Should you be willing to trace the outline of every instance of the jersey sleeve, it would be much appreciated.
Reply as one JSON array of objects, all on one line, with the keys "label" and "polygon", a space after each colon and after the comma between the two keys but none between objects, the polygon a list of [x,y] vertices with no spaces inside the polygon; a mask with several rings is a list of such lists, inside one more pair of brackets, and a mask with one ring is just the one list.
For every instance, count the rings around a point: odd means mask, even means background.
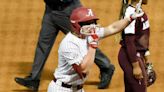
[{"label": "jersey sleeve", "polygon": [[[134,20],[124,29],[124,33],[127,34],[135,34],[135,26],[136,20]],[[127,18],[128,17],[135,12],[135,8],[130,6],[126,9],[126,10],[124,18]]]},{"label": "jersey sleeve", "polygon": [[[131,63],[138,61],[137,60],[137,58],[136,54],[137,54],[136,50],[135,41],[135,28],[136,20],[133,20],[124,30],[125,36],[126,34],[125,39],[126,49],[128,56],[129,59]],[[135,12],[135,8],[131,6],[130,6],[126,9],[125,16],[124,18],[129,17],[131,17],[129,16]]]},{"label": "jersey sleeve", "polygon": [[79,47],[77,45],[73,45],[71,46],[70,46],[66,49],[62,51],[62,55],[65,59],[67,63],[68,62],[69,65],[75,64],[80,65],[81,61],[82,63],[83,58],[80,53]]},{"label": "jersey sleeve", "polygon": [[126,49],[128,57],[131,63],[138,61],[137,60],[137,55],[135,43],[135,35],[126,35],[125,39]]}]

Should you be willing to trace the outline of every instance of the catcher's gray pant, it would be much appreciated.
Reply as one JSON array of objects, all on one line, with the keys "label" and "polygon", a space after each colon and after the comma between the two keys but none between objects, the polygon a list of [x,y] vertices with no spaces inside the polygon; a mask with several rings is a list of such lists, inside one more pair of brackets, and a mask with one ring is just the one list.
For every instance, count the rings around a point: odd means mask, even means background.
[{"label": "catcher's gray pant", "polygon": [[74,88],[68,88],[62,87],[60,82],[57,82],[51,81],[49,84],[47,91],[48,92],[84,92],[84,89],[80,89],[78,90]]},{"label": "catcher's gray pant", "polygon": [[[40,79],[41,72],[47,59],[51,49],[54,43],[60,29],[64,34],[65,34],[69,32],[71,29],[71,24],[69,18],[70,15],[72,10],[76,8],[76,7],[80,7],[81,5],[79,1],[80,0],[74,0],[74,2],[69,6],[65,9],[61,11],[57,10],[53,10],[46,6],[46,9],[43,18],[42,22],[42,26],[39,37],[37,45],[35,54],[34,61],[32,68],[31,75],[34,80]],[[96,54],[95,62],[99,67],[101,71],[106,70],[107,68],[109,69],[111,65],[110,66],[110,61],[98,48]]]}]

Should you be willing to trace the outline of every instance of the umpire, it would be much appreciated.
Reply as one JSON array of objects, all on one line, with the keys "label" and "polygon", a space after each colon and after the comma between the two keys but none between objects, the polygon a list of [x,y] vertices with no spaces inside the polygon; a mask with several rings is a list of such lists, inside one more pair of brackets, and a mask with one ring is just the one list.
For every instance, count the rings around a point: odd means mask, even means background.
[{"label": "umpire", "polygon": [[[72,11],[74,9],[78,7],[82,6],[80,0],[44,0],[44,1],[46,4],[45,12],[43,16],[42,22],[42,26],[39,37],[37,45],[35,54],[34,61],[31,72],[28,77],[22,78],[16,77],[15,80],[18,84],[22,85],[29,88],[33,90],[38,90],[40,81],[41,73],[48,57],[51,49],[54,43],[60,29],[64,34],[67,34],[71,29],[70,22],[69,18]],[[109,59],[98,49],[96,51],[96,56],[95,60],[96,66],[97,64],[100,69],[100,82],[98,86],[99,89],[102,89],[107,88],[110,83],[113,73],[115,69],[114,65],[111,64]]]}]

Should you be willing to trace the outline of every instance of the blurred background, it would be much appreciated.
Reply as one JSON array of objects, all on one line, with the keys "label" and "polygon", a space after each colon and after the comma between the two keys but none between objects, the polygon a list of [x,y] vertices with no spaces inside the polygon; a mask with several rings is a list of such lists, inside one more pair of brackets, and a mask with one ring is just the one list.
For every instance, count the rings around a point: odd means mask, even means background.
[{"label": "blurred background", "polygon": [[[28,89],[15,83],[14,77],[19,76],[23,77],[29,74],[33,60],[36,45],[41,26],[41,22],[45,7],[43,0],[0,0],[0,92],[31,92]],[[149,0],[148,5],[142,7],[148,15],[151,27],[150,47],[151,55],[151,59],[154,65],[154,67],[157,73],[157,80],[155,84],[148,88],[148,92],[162,92],[164,89],[164,67],[163,69],[164,63],[163,61],[164,57],[164,42],[163,38],[164,34],[164,26],[163,28],[164,22],[164,0]],[[92,69],[88,79],[84,87],[87,92],[93,92],[93,90],[96,92],[124,92],[123,80],[123,76],[121,68],[119,67],[117,57],[120,45],[119,44],[118,35],[110,37],[103,39],[100,43],[100,49],[111,59],[112,63],[116,66],[116,70],[112,80],[111,84],[108,89],[102,90],[97,90],[97,85],[99,82],[99,70],[95,64]],[[97,15],[101,19],[97,22],[103,26],[106,26],[117,20],[118,20],[119,16],[120,8],[122,0],[81,0],[84,6],[92,8]],[[57,65],[58,55],[57,56],[58,45],[64,36],[63,32],[59,32],[59,34],[49,57],[43,71],[42,76],[39,92],[46,92],[49,83],[53,78],[53,72]]]}]

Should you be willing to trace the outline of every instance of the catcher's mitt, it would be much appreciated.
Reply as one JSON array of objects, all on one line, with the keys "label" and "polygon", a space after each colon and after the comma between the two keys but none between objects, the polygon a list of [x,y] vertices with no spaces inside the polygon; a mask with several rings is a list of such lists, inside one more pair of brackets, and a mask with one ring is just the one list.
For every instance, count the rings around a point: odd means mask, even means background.
[{"label": "catcher's mitt", "polygon": [[156,72],[154,71],[152,63],[147,63],[146,66],[147,80],[147,85],[148,87],[152,85],[152,83],[153,85],[156,80]]}]

